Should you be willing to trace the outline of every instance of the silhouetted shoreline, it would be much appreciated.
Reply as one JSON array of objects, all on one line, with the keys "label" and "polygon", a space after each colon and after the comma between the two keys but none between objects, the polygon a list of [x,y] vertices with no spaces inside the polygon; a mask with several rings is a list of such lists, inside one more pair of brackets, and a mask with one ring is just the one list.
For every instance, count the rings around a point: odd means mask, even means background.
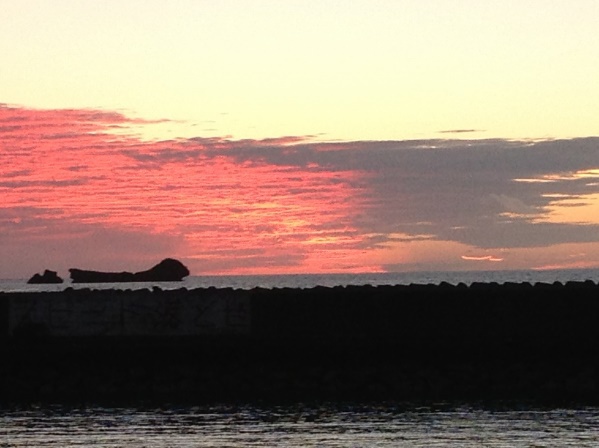
[{"label": "silhouetted shoreline", "polygon": [[169,402],[357,400],[532,400],[542,402],[574,401],[597,404],[599,400],[599,285],[591,281],[548,284],[517,283],[457,285],[363,286],[237,290],[228,288],[160,290],[96,290],[84,289],[42,293],[0,293],[0,348],[4,362],[0,366],[0,401],[5,402]]}]

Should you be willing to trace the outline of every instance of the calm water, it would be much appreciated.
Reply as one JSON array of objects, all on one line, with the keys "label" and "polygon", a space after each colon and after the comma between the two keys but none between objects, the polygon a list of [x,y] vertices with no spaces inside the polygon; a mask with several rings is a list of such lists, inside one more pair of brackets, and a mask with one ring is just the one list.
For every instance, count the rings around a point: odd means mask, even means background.
[{"label": "calm water", "polygon": [[98,288],[138,289],[158,286],[164,289],[211,287],[228,287],[246,289],[257,287],[271,288],[278,287],[307,288],[317,286],[375,285],[418,284],[439,283],[443,281],[453,284],[463,283],[470,284],[474,282],[528,282],[532,283],[541,282],[552,283],[556,281],[562,282],[591,280],[599,283],[599,269],[566,270],[508,271],[472,271],[438,272],[376,273],[370,274],[329,274],[230,276],[191,276],[180,282],[152,283],[115,283],[93,284],[71,284],[69,280],[59,285],[28,285],[25,280],[0,280],[0,291],[59,291],[68,287],[81,288]]},{"label": "calm water", "polygon": [[223,407],[147,410],[95,408],[78,409],[48,408],[41,409],[0,411],[0,447],[124,447],[137,448],[170,447],[452,447],[599,447],[599,408],[536,410],[490,410],[481,408],[459,407],[444,409],[421,407],[399,407],[387,406],[356,407],[329,406],[317,407]]}]

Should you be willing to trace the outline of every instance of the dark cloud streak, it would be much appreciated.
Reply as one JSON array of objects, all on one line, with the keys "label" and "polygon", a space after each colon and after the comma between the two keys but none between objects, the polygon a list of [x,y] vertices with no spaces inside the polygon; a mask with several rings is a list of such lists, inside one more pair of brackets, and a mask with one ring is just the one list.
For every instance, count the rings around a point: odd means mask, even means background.
[{"label": "dark cloud streak", "polygon": [[[427,230],[437,238],[457,241],[482,247],[531,247],[568,242],[589,242],[598,240],[599,225],[581,225],[538,222],[538,218],[555,199],[550,195],[561,194],[565,198],[573,198],[599,191],[596,185],[587,179],[574,177],[575,173],[599,168],[599,137],[533,142],[495,139],[487,140],[432,140],[385,142],[301,143],[293,146],[245,145],[233,141],[226,149],[212,150],[207,153],[231,156],[239,162],[265,163],[269,164],[337,171],[361,171],[364,190],[370,191],[365,199],[366,207],[355,222],[364,232],[386,234],[397,232],[410,234],[419,233],[423,222],[428,222]],[[556,177],[550,182],[518,182],[517,179],[542,179],[548,176]],[[506,221],[504,216],[507,212],[517,215]],[[453,228],[463,229],[457,233]]]},{"label": "dark cloud streak", "polygon": [[[441,139],[402,141],[378,141],[323,143],[303,142],[298,139],[271,139],[263,141],[237,141],[197,138],[184,143],[185,148],[193,142],[199,146],[195,149],[178,150],[176,145],[149,155],[126,151],[127,155],[141,162],[164,163],[194,159],[222,157],[232,158],[239,164],[264,164],[303,170],[342,172],[349,171],[362,173],[359,187],[368,193],[362,199],[366,208],[354,217],[353,223],[366,233],[378,234],[377,240],[382,244],[393,239],[384,235],[396,233],[422,234],[423,222],[427,222],[426,233],[439,239],[455,241],[480,247],[531,247],[568,242],[585,242],[598,240],[599,225],[580,225],[537,222],[548,206],[556,202],[555,194],[562,195],[562,199],[578,197],[599,190],[589,179],[574,177],[575,173],[599,167],[599,137],[566,140],[522,141],[495,139],[473,140],[453,140]],[[554,176],[550,182],[541,182],[544,178]]]}]

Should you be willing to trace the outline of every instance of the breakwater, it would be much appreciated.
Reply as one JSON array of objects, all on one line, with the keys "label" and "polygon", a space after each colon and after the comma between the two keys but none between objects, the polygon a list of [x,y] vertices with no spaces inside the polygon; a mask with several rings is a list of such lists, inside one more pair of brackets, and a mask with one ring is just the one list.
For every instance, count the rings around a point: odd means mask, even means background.
[{"label": "breakwater", "polygon": [[211,288],[187,290],[67,290],[54,293],[0,293],[0,402],[95,402],[99,401],[160,402],[359,400],[390,400],[439,399],[476,400],[495,399],[599,402],[599,285],[589,281],[548,284],[507,283],[503,284],[379,286],[321,287],[306,289],[260,289],[244,290]]}]

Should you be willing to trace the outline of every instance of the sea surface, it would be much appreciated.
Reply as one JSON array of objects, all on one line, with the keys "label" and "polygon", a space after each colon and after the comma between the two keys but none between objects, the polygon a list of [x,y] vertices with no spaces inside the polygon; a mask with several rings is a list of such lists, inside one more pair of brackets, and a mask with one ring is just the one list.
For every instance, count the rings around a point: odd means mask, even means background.
[{"label": "sea surface", "polygon": [[190,276],[179,282],[134,282],[128,283],[72,284],[68,278],[63,284],[53,285],[28,285],[26,279],[8,280],[0,280],[0,292],[60,291],[70,287],[77,289],[87,288],[96,289],[139,289],[157,287],[164,289],[188,288],[186,289],[214,287],[221,288],[251,289],[256,287],[269,288],[309,288],[317,286],[382,285],[438,284],[443,281],[456,285],[460,283],[470,284],[474,282],[528,282],[532,284],[539,282],[547,283],[590,280],[596,283],[599,282],[599,269],[569,269],[563,270],[481,271],[452,271],[350,274],[307,274],[285,275],[254,275]]},{"label": "sea surface", "polygon": [[214,406],[202,408],[174,408],[148,409],[88,407],[84,408],[49,407],[45,408],[0,410],[0,447],[101,447],[105,448],[204,447],[304,447],[458,447],[462,448],[499,447],[599,447],[599,408],[566,409],[488,408],[480,406],[418,405],[328,405],[315,406],[298,405],[275,407],[243,406]]}]

